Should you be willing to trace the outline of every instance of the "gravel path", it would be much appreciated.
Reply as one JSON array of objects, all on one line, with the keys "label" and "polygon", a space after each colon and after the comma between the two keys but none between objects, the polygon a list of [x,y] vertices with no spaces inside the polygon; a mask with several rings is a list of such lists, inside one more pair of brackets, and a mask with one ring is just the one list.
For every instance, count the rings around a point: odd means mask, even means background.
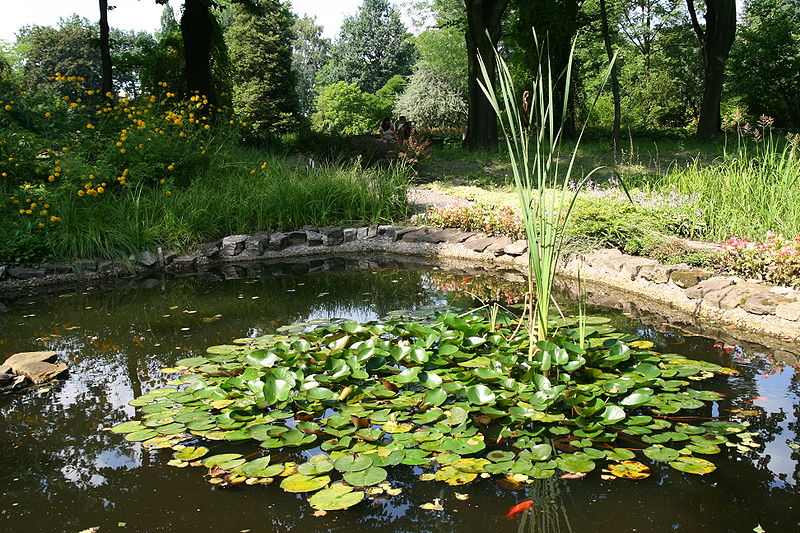
[{"label": "gravel path", "polygon": [[443,192],[419,187],[410,187],[407,196],[409,203],[415,206],[415,212],[424,212],[428,206],[450,206],[467,205],[471,203],[467,200],[450,195]]}]

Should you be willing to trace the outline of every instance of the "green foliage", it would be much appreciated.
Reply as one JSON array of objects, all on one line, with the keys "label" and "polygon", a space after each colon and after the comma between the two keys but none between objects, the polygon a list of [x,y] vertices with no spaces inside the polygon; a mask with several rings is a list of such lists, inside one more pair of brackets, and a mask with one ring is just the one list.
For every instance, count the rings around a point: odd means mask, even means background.
[{"label": "green foliage", "polygon": [[737,39],[731,53],[731,85],[735,94],[741,96],[752,116],[764,114],[774,117],[778,126],[800,127],[800,2],[796,0],[760,0],[746,3],[744,20],[737,30]]},{"label": "green foliage", "polygon": [[313,110],[314,91],[317,85],[316,76],[328,59],[331,44],[329,39],[322,37],[322,27],[315,24],[315,19],[304,16],[295,20],[293,27],[294,34],[292,62],[297,78],[297,91],[301,113],[306,116],[310,115]]},{"label": "green foliage", "polygon": [[[687,423],[677,413],[706,407],[722,395],[688,386],[718,375],[732,375],[738,371],[678,355],[653,351],[653,343],[616,332],[606,317],[563,318],[551,321],[554,338],[536,343],[536,357],[527,360],[525,353],[534,340],[516,329],[519,318],[508,313],[485,315],[424,309],[392,312],[390,318],[360,324],[346,319],[278,327],[278,334],[235,340],[233,344],[208,347],[206,354],[182,359],[165,372],[181,372],[175,388],[154,389],[130,402],[142,410],[140,421],[123,422],[110,429],[130,441],[176,449],[174,467],[207,454],[207,447],[185,448],[182,442],[199,439],[236,443],[236,452],[207,456],[195,465],[210,468],[212,485],[271,484],[281,477],[280,488],[290,493],[313,493],[308,502],[316,509],[335,511],[359,504],[365,495],[353,488],[375,486],[396,496],[385,481],[399,463],[428,470],[419,478],[463,486],[481,477],[517,475],[519,484],[564,473],[586,473],[606,464],[617,477],[639,479],[649,476],[648,466],[631,460],[640,449],[640,459],[668,463],[675,469],[700,476],[717,468],[711,461],[694,456],[720,453],[720,444],[744,453],[758,446],[744,424],[721,420]],[[303,450],[309,452],[302,463],[284,462],[288,453],[301,458]],[[243,457],[243,446],[262,450]],[[585,348],[574,343],[577,336],[585,334]]]},{"label": "green foliage", "polygon": [[400,18],[399,11],[386,0],[365,0],[355,16],[344,18],[338,40],[331,49],[331,57],[320,74],[320,81],[325,84],[330,84],[340,81],[357,84],[364,92],[373,93],[380,88],[394,75],[407,76],[414,61],[414,51],[413,44]]},{"label": "green foliage", "polygon": [[789,143],[775,136],[770,128],[756,128],[756,137],[738,135],[738,146],[720,160],[707,164],[699,160],[669,173],[662,181],[664,187],[670,186],[685,194],[695,194],[706,225],[708,238],[723,240],[733,236],[757,240],[768,231],[790,235],[800,233],[800,189],[797,185],[800,180],[800,152],[798,148],[799,138],[793,135]]},{"label": "green foliage", "polygon": [[311,116],[312,127],[315,131],[337,135],[356,135],[374,133],[382,117],[389,115],[391,111],[391,103],[375,95],[363,91],[354,83],[338,82],[321,88],[315,102],[316,112]]},{"label": "green foliage", "polygon": [[468,106],[465,98],[458,88],[448,83],[447,79],[438,76],[423,64],[411,75],[407,89],[397,100],[394,110],[395,115],[404,115],[414,122],[417,127],[460,127],[466,124],[468,113]]},{"label": "green foliage", "polygon": [[242,6],[234,6],[233,24],[227,31],[226,36],[233,72],[234,91],[233,100],[235,113],[249,124],[251,132],[256,135],[273,134],[296,130],[298,123],[299,106],[296,90],[296,79],[292,67],[292,25],[294,21],[288,6],[276,0],[259,0],[255,9]]}]

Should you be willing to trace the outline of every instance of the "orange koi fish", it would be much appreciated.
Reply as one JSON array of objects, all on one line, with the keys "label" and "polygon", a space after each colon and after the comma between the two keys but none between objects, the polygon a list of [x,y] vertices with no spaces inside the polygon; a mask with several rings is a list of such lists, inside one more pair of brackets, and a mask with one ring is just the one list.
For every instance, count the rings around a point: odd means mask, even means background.
[{"label": "orange koi fish", "polygon": [[511,519],[520,513],[525,511],[533,505],[534,505],[534,500],[527,500],[512,507],[509,511],[505,516],[506,519]]}]

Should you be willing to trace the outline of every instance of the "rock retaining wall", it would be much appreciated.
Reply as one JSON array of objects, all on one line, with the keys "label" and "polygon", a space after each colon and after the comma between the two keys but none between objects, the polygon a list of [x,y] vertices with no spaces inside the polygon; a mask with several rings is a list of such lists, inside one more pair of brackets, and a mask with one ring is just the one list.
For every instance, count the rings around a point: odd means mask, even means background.
[{"label": "rock retaining wall", "polygon": [[[358,228],[324,227],[305,227],[298,231],[234,235],[200,245],[192,254],[180,255],[159,249],[132,256],[126,261],[78,261],[72,265],[42,264],[36,268],[0,266],[0,293],[13,288],[17,289],[84,278],[94,279],[157,270],[178,273],[204,272],[212,265],[231,264],[223,269],[227,277],[243,277],[247,269],[246,262],[305,256],[356,253],[390,253],[414,256],[454,259],[520,270],[527,270],[527,242],[457,230],[415,226],[378,225]],[[713,272],[684,265],[663,265],[651,259],[627,255],[613,249],[596,251],[567,257],[561,267],[562,274],[604,284],[627,293],[658,301],[692,316],[775,336],[785,340],[800,341],[800,291],[732,277],[715,276]]]}]

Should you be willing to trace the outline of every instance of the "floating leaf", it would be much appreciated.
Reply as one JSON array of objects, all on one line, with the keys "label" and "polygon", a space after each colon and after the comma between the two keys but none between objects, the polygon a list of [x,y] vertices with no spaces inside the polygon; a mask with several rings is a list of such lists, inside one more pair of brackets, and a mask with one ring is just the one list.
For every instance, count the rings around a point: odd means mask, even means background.
[{"label": "floating leaf", "polygon": [[692,474],[703,475],[714,471],[716,467],[713,463],[701,458],[686,456],[684,456],[668,463],[674,468],[681,471]]},{"label": "floating leaf", "polygon": [[336,483],[327,488],[321,490],[309,498],[309,503],[311,507],[317,510],[330,511],[345,509],[353,506],[361,502],[365,496],[365,492],[361,491],[354,491],[352,487],[340,483]]},{"label": "floating leaf", "polygon": [[630,479],[643,479],[650,476],[649,467],[639,462],[627,460],[619,463],[613,464],[608,467],[608,471],[615,476],[619,478]]},{"label": "floating leaf", "polygon": [[373,466],[361,471],[352,472],[346,472],[343,476],[344,480],[353,486],[362,487],[376,485],[386,480],[388,474],[386,470],[382,468]]},{"label": "floating leaf", "polygon": [[174,453],[173,456],[175,459],[183,461],[193,461],[198,459],[206,455],[209,450],[205,447],[200,446],[198,447],[186,447],[179,450]]},{"label": "floating leaf", "polygon": [[311,476],[297,473],[289,476],[281,482],[280,487],[287,492],[298,493],[310,492],[318,490],[326,486],[330,481],[330,477],[326,475],[315,476]]},{"label": "floating leaf", "polygon": [[144,430],[146,429],[144,425],[139,421],[129,421],[113,426],[111,429],[112,432],[119,434],[133,433],[134,432]]},{"label": "floating leaf", "polygon": [[336,459],[333,466],[340,472],[355,472],[365,470],[373,465],[373,460],[370,456],[364,455],[345,455]]}]

